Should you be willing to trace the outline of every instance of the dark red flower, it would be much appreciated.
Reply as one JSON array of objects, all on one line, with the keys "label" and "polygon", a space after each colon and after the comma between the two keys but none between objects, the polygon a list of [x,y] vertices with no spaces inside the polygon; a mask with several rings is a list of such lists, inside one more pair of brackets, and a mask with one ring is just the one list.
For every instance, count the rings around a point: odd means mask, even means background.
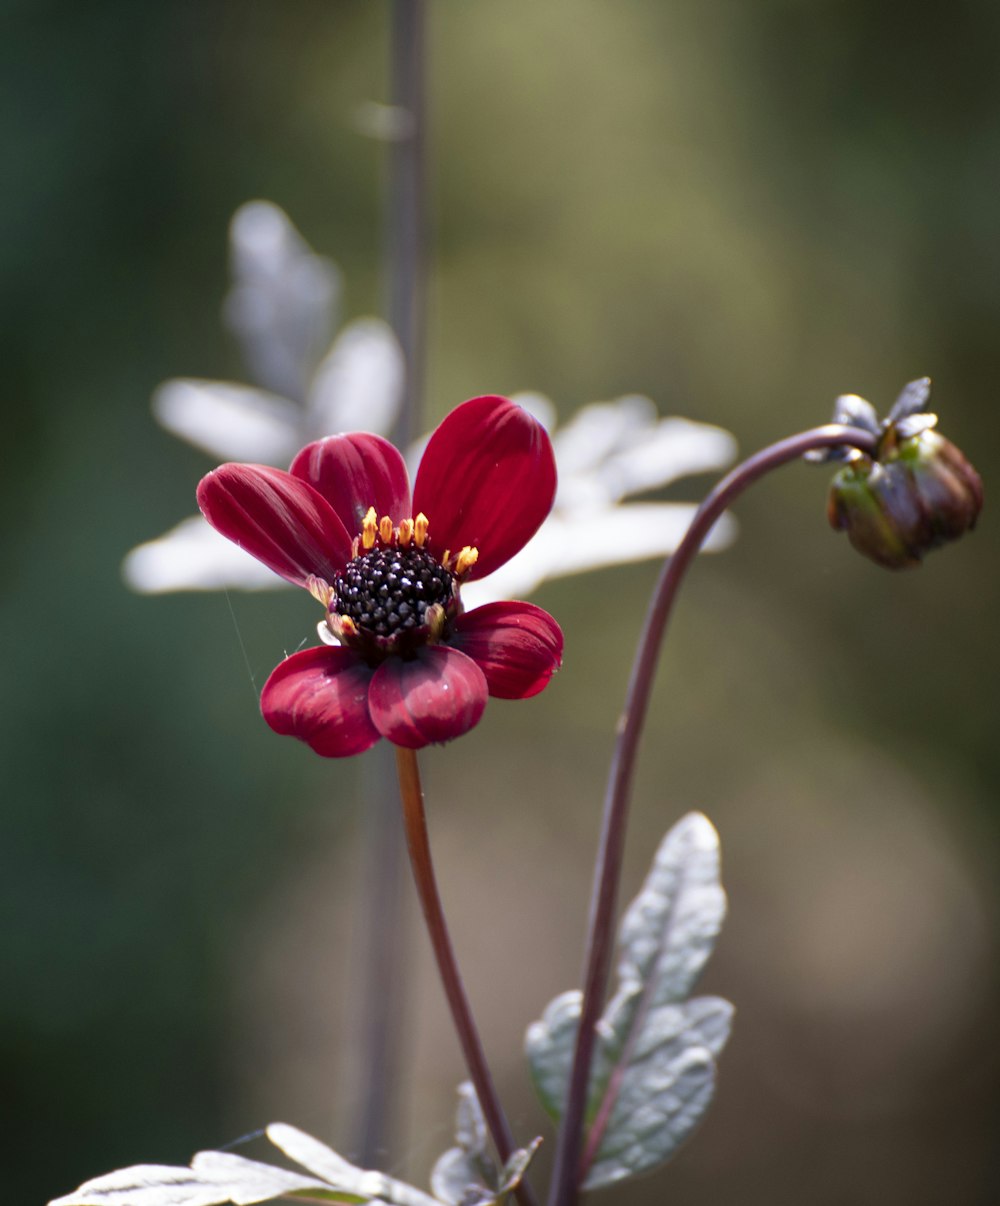
[{"label": "dark red flower", "polygon": [[267,466],[226,464],[205,477],[198,487],[198,504],[212,526],[287,580],[308,589],[327,611],[320,635],[333,643],[292,654],[273,671],[261,694],[262,715],[274,731],[298,737],[323,756],[359,754],[383,737],[408,749],[451,740],[477,725],[489,695],[516,700],[541,692],[562,660],[562,633],[544,610],[524,602],[492,603],[464,613],[460,597],[461,583],[488,575],[520,550],[540,526],[552,506],[556,483],[555,461],[546,432],[526,411],[507,399],[488,395],[468,401],[451,412],[432,435],[419,466],[412,495],[404,460],[394,446],[376,434],[335,435],[303,447],[287,473]]}]

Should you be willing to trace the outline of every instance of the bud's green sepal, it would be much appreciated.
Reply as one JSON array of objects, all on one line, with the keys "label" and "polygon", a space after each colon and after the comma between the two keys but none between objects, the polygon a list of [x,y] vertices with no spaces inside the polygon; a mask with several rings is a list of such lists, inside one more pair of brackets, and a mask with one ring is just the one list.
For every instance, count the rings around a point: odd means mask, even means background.
[{"label": "bud's green sepal", "polygon": [[957,447],[933,430],[937,416],[919,412],[929,393],[929,381],[924,379],[907,385],[887,419],[879,423],[871,405],[853,396],[839,399],[834,421],[855,423],[880,435],[874,456],[855,449],[839,453],[847,462],[832,482],[827,513],[833,528],[846,531],[852,546],[885,568],[899,569],[917,566],[927,552],[973,529],[983,504],[981,478]]}]

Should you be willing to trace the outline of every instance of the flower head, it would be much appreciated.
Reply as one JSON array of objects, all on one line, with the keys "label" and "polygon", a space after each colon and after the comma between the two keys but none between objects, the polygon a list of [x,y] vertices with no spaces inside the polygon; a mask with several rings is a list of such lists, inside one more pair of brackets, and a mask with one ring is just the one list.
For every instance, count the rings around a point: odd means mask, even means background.
[{"label": "flower head", "polygon": [[284,579],[309,591],[325,608],[320,630],[326,644],[291,655],[275,669],[262,690],[261,707],[265,720],[277,732],[298,737],[324,757],[360,753],[382,738],[412,749],[458,737],[479,723],[488,697],[527,698],[542,690],[561,661],[562,633],[550,615],[529,603],[496,602],[464,612],[460,586],[490,573],[522,549],[548,514],[556,489],[555,461],[546,432],[526,411],[507,399],[488,395],[468,401],[451,412],[432,435],[420,463],[412,492],[403,456],[381,436],[363,433],[330,436],[303,447],[287,472],[262,465],[225,464],[204,478],[198,488],[198,504],[211,525]]},{"label": "flower head", "polygon": [[833,421],[862,428],[879,438],[873,456],[856,449],[842,449],[814,459],[839,459],[847,462],[833,480],[828,501],[828,517],[833,528],[846,531],[852,546],[885,568],[898,569],[918,566],[926,552],[955,539],[974,527],[984,501],[980,476],[957,447],[934,430],[938,417],[924,410],[930,392],[930,379],[921,378],[906,385],[886,419],[880,422],[872,405],[858,396],[846,395],[837,400]]}]

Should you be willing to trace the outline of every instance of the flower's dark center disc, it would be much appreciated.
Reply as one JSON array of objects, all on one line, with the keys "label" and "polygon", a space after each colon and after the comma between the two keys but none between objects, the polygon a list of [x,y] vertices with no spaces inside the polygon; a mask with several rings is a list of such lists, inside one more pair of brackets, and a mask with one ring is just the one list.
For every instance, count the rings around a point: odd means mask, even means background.
[{"label": "flower's dark center disc", "polygon": [[375,548],[353,559],[334,583],[335,597],[331,607],[336,614],[349,619],[359,628],[381,637],[388,637],[424,625],[426,609],[435,604],[446,607],[453,598],[453,575],[428,553],[416,548]]}]

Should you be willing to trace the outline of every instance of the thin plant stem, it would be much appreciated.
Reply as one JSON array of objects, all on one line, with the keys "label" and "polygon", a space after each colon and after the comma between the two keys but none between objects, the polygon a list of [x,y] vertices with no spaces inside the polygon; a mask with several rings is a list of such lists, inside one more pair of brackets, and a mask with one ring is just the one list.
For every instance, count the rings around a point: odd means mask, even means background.
[{"label": "thin plant stem", "polygon": [[584,1112],[595,1041],[595,1028],[607,991],[614,937],[613,928],[634,770],[663,638],[680,585],[709,531],[725,510],[749,485],[774,469],[814,449],[846,445],[874,453],[877,437],[861,429],[831,424],[804,431],[768,447],[747,459],[719,482],[700,505],[678,547],[665,563],[652,597],[632,669],[607,784],[600,840],[592,891],[585,958],[583,999],[565,1110],[559,1132],[549,1201],[552,1206],[575,1206],[580,1184],[596,1151],[595,1136],[587,1146],[588,1162],[582,1161]]},{"label": "thin plant stem", "polygon": [[[398,890],[404,862],[403,842],[397,819],[389,751],[380,745],[365,760],[367,894],[363,911],[365,930],[361,1033],[360,1085],[356,1148],[366,1168],[380,1168],[394,1136],[393,1099],[400,1080],[401,1040],[406,1003],[406,969],[402,897]],[[400,118],[389,142],[385,214],[385,311],[403,352],[404,370],[403,395],[392,435],[398,447],[407,447],[417,436],[422,405],[425,333],[426,255],[425,222],[425,0],[393,0],[390,21],[390,100]]]},{"label": "thin plant stem", "polygon": [[[415,751],[396,747],[396,759],[406,838],[414,879],[445,994],[470,1076],[479,1100],[487,1126],[501,1160],[506,1162],[514,1150],[514,1139],[496,1091],[460,973],[447,926],[432,863],[418,762]],[[521,1206],[535,1206],[534,1195],[523,1181],[515,1192]]]}]

